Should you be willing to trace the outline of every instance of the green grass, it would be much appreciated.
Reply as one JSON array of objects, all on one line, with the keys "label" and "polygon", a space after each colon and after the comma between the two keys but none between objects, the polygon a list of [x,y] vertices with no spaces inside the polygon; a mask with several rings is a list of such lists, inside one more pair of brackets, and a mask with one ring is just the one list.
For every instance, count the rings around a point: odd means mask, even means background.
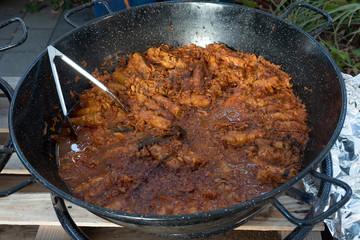
[{"label": "green grass", "polygon": [[[253,2],[253,6],[262,10],[267,11],[280,17],[286,10],[291,5],[298,2],[305,2],[321,9],[327,12],[333,19],[332,27],[315,37],[330,53],[336,62],[342,72],[356,75],[360,73],[360,4],[358,0],[333,0],[329,1],[319,0],[258,0]],[[320,15],[311,10],[304,8],[297,8],[288,16],[287,20],[301,28],[307,32],[311,32],[327,21]],[[237,0],[236,2],[248,6],[248,1]]]}]

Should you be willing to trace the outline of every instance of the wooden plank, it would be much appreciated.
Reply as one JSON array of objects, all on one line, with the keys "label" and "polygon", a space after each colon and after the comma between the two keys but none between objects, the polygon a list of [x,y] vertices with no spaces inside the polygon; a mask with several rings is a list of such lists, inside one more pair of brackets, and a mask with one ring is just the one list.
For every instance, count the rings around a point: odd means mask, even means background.
[{"label": "wooden plank", "polygon": [[26,240],[33,240],[37,234],[38,226],[14,226],[4,225],[0,225],[0,240],[19,240],[17,239]]},{"label": "wooden plank", "polygon": [[35,239],[38,240],[70,240],[72,239],[65,231],[61,226],[40,226],[36,235]]},{"label": "wooden plank", "polygon": [[0,133],[9,133],[8,124],[8,116],[9,115],[1,114],[1,110],[0,112]]},{"label": "wooden plank", "polygon": [[[309,233],[304,239],[305,240],[322,240],[321,232],[315,231],[313,231]],[[288,231],[282,231],[280,232],[281,234],[281,239],[283,239],[292,232]]]},{"label": "wooden plank", "polygon": [[9,135],[8,120],[9,105],[9,101],[6,99],[8,98],[0,97],[0,144],[5,144]]},{"label": "wooden plank", "polygon": [[[119,239],[132,240],[136,240],[140,239],[145,240],[165,240],[170,238],[165,238],[153,235],[148,234],[144,232],[138,230],[127,228],[91,228],[87,227],[81,229],[90,239],[95,240],[114,240]],[[213,236],[205,238],[197,238],[195,239],[220,240],[236,240],[234,239],[249,240],[259,239],[266,240],[280,240],[281,236],[279,232],[268,232],[246,231],[228,231],[228,232]],[[38,233],[36,236],[36,240],[46,240],[65,239],[63,240],[71,239],[66,233],[62,227],[58,226],[40,226]]]},{"label": "wooden plank", "polygon": [[4,168],[1,173],[4,174],[17,174],[28,175],[30,174],[26,168],[24,166],[16,153],[13,153],[9,161]]},{"label": "wooden plank", "polygon": [[[0,143],[1,147],[5,144],[7,144],[9,139],[9,133],[7,132],[0,132]],[[0,131],[2,130],[1,128]]]},{"label": "wooden plank", "polygon": [[10,105],[10,104],[7,98],[5,97],[0,97],[0,109],[3,110],[8,110]]},{"label": "wooden plank", "polygon": [[[17,193],[0,199],[0,221],[0,225],[37,225],[60,226],[60,223],[57,218],[51,202],[50,193]],[[116,225],[106,221],[85,210],[80,207],[67,203],[72,216],[79,226],[115,227]]]},{"label": "wooden plank", "polygon": [[[0,90],[0,141],[1,145],[3,143],[2,139],[4,138],[3,134],[7,135],[9,133],[8,122],[8,118],[9,108],[10,104],[7,98],[4,93]],[[11,83],[10,85],[14,87],[17,84],[18,78],[8,78],[8,81],[9,79]]]},{"label": "wooden plank", "polygon": [[[269,213],[267,208],[248,223],[240,227],[241,230],[246,230],[269,231],[291,231],[296,227],[286,219],[278,210],[274,209]],[[295,217],[300,218],[304,218],[305,214],[309,211],[309,205],[297,201],[287,196],[283,196],[278,199]],[[314,226],[314,231],[323,231],[325,226],[321,223]],[[288,228],[290,230],[284,230]]]},{"label": "wooden plank", "polygon": [[[0,224],[15,225],[40,225],[59,226],[60,224],[53,209],[49,193],[17,193],[0,199],[0,220]],[[267,218],[267,211],[263,212],[246,224],[236,229],[238,230],[267,231],[291,231],[296,227],[288,221],[275,209]],[[115,224],[98,217],[82,208],[71,203],[67,203],[70,213],[76,223],[80,226],[113,227],[119,227]],[[301,212],[306,209],[305,204],[300,205],[290,199],[281,199],[286,208],[291,212]],[[320,231],[324,230],[324,224],[317,224],[314,229],[314,231]],[[298,217],[301,217],[301,213],[293,214]]]},{"label": "wooden plank", "polygon": [[20,77],[1,77],[15,90],[16,87],[20,79]]},{"label": "wooden plank", "polygon": [[[11,174],[11,175],[6,174],[1,174],[0,177],[0,191],[2,191],[10,188],[23,182],[32,176],[30,175],[15,175]],[[41,184],[39,183],[34,183],[18,191],[25,193],[25,192],[34,194],[39,193],[48,193],[50,189],[48,189]]]}]

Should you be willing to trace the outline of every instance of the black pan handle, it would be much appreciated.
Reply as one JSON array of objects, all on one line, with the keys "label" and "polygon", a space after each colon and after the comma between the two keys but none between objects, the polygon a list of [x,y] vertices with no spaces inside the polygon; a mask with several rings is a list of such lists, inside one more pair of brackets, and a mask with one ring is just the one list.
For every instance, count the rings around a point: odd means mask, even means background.
[{"label": "black pan handle", "polygon": [[[0,173],[2,170],[8,162],[11,156],[14,151],[13,148],[13,144],[10,137],[9,137],[6,144],[5,145],[1,150],[0,148]],[[0,197],[4,197],[9,195],[31,184],[35,182],[35,178],[29,178],[23,182],[13,187],[3,191],[0,191]],[[6,95],[9,101],[11,102],[11,101],[14,91],[10,85],[3,79],[0,76],[0,88]]]},{"label": "black pan handle", "polygon": [[23,33],[21,39],[13,43],[8,44],[4,46],[0,46],[0,51],[3,51],[17,46],[21,44],[26,40],[28,35],[27,36],[27,31],[26,26],[24,22],[21,18],[16,17],[7,20],[1,23],[0,24],[0,29],[14,22],[19,22],[21,26]]},{"label": "black pan handle", "polygon": [[333,21],[331,16],[326,12],[318,8],[306,3],[296,3],[292,5],[282,14],[281,18],[284,19],[296,8],[302,7],[307,8],[321,15],[327,19],[327,22],[323,25],[319,27],[310,33],[309,34],[313,36],[314,36],[322,32],[326,29],[331,25]]},{"label": "black pan handle", "polygon": [[337,202],[331,206],[324,212],[314,217],[305,219],[299,219],[295,217],[277,200],[274,201],[273,204],[289,221],[298,226],[307,226],[314,225],[322,221],[334,213],[342,207],[350,198],[352,194],[352,190],[348,184],[339,180],[321,173],[319,173],[314,170],[310,172],[312,176],[319,179],[329,183],[333,184],[342,188],[345,190],[345,194],[343,196],[340,201]]},{"label": "black pan handle", "polygon": [[56,194],[52,192],[51,195],[52,202],[57,216],[61,224],[64,229],[73,239],[80,240],[89,240],[89,239],[79,228],[73,220],[69,213],[65,204],[64,200],[56,195]]},{"label": "black pan handle", "polygon": [[110,8],[110,7],[106,1],[102,1],[100,0],[98,1],[92,1],[79,6],[73,9],[72,9],[65,13],[64,17],[67,23],[74,27],[75,28],[80,26],[76,23],[72,21],[71,21],[69,17],[75,13],[80,11],[86,8],[92,7],[92,6],[100,4],[105,6],[106,9],[111,15],[112,11]]}]

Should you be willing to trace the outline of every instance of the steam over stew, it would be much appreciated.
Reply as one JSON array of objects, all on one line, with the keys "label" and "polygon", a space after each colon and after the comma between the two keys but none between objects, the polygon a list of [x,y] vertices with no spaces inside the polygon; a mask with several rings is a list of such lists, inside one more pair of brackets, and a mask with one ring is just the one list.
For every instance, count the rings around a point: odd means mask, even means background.
[{"label": "steam over stew", "polygon": [[295,176],[300,168],[304,148],[308,138],[309,129],[306,123],[306,110],[291,88],[290,77],[277,66],[255,55],[232,51],[222,44],[213,44],[203,48],[193,45],[171,50],[167,45],[151,48],[143,53],[129,54],[129,59],[117,68],[115,72],[94,75],[116,94],[129,110],[127,114],[116,106],[111,98],[97,87],[86,90],[79,97],[78,107],[73,111],[71,120],[79,137],[75,142],[64,129],[58,141],[59,150],[58,163],[60,175],[75,196],[90,203],[116,210],[146,214],[174,215],[207,211],[237,204],[259,196],[275,188]]}]

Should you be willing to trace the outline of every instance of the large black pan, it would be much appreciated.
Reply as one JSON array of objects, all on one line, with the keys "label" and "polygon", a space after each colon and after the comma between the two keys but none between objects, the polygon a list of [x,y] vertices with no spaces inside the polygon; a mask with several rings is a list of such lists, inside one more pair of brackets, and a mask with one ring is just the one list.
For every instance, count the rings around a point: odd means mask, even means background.
[{"label": "large black pan", "polygon": [[[308,123],[311,129],[310,136],[303,161],[303,168],[296,177],[276,189],[257,198],[231,207],[202,213],[171,216],[143,215],[114,211],[89,204],[73,197],[57,173],[55,142],[51,137],[58,132],[61,124],[55,125],[55,131],[52,131],[53,121],[60,113],[58,100],[47,53],[44,51],[21,80],[15,91],[11,104],[9,121],[11,137],[16,151],[23,163],[37,180],[61,197],[115,223],[126,226],[135,227],[145,231],[162,234],[189,235],[199,232],[211,232],[223,228],[231,228],[270,204],[274,205],[291,221],[298,225],[307,225],[316,223],[333,213],[349,199],[352,191],[347,185],[335,179],[328,178],[313,171],[328,153],[338,136],[345,118],[346,94],[343,80],[339,71],[333,60],[322,46],[310,35],[286,21],[263,12],[231,4],[188,2],[166,2],[132,8],[125,11],[109,15],[82,26],[59,39],[53,45],[76,62],[87,62],[86,68],[90,73],[107,59],[113,59],[137,51],[144,51],[150,47],[168,44],[172,47],[184,46],[192,43],[203,46],[215,42],[224,43],[234,49],[263,56],[267,60],[282,66],[282,69],[291,75],[295,93],[303,101],[308,111]],[[325,212],[311,219],[300,220],[294,217],[277,201],[277,197],[308,173],[342,187],[347,191],[342,200],[331,207]],[[71,81],[77,75],[59,61],[59,76],[64,81],[63,90],[68,106],[74,105],[75,101],[69,95],[70,90],[79,93],[89,86],[85,80],[76,84]],[[315,11],[320,11],[311,7]]]}]

